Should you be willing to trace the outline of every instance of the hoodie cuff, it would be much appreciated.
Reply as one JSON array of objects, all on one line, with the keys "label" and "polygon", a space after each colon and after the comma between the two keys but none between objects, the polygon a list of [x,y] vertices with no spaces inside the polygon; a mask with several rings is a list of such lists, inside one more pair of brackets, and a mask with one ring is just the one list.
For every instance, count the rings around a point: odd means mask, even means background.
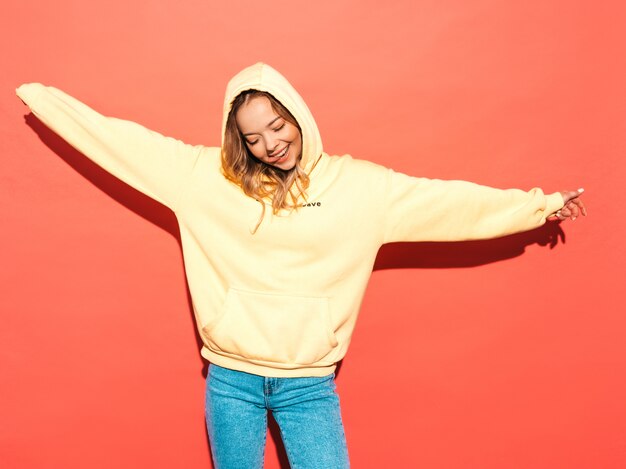
[{"label": "hoodie cuff", "polygon": [[36,104],[38,98],[45,89],[45,86],[40,83],[26,83],[28,84],[23,84],[16,89],[16,93],[19,98],[32,110]]},{"label": "hoodie cuff", "polygon": [[564,206],[564,200],[562,195],[559,191],[546,196],[546,209],[547,217],[554,213],[560,209]]}]

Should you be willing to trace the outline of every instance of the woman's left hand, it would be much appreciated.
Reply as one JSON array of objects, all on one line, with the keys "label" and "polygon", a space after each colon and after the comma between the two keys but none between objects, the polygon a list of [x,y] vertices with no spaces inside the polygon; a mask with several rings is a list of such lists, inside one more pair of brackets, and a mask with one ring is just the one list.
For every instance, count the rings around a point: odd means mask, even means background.
[{"label": "woman's left hand", "polygon": [[570,217],[573,221],[581,214],[584,216],[588,215],[586,209],[580,197],[584,190],[582,188],[575,191],[561,191],[564,201],[564,206],[559,210],[547,218],[550,221],[556,220],[563,221]]}]

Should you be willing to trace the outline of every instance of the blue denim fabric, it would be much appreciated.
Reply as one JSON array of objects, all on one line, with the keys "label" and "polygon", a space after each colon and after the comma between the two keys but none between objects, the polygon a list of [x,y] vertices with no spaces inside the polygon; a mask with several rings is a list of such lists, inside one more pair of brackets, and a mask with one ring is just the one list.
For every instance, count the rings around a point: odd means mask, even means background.
[{"label": "blue denim fabric", "polygon": [[213,460],[216,469],[259,469],[263,467],[267,428],[267,411],[271,411],[279,427],[288,458],[292,469],[339,469],[350,468],[345,435],[340,412],[340,407],[333,374],[324,377],[270,378],[228,369],[210,363],[207,376],[205,413]]}]

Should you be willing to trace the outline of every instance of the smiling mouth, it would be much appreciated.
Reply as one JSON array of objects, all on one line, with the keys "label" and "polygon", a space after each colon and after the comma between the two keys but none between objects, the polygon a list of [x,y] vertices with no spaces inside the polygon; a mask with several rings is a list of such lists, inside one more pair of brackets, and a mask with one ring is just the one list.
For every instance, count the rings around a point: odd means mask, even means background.
[{"label": "smiling mouth", "polygon": [[290,145],[287,145],[285,148],[278,153],[270,156],[270,159],[274,160],[274,162],[275,162],[286,156]]}]

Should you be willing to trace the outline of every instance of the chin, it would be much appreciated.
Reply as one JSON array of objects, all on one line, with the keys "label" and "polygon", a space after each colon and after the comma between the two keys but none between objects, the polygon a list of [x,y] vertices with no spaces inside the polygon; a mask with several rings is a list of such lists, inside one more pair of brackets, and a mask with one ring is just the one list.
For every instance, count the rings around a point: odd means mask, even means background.
[{"label": "chin", "polygon": [[291,170],[296,166],[297,160],[292,160],[294,161],[286,161],[277,165],[272,165],[275,167],[282,170],[287,171]]},{"label": "chin", "polygon": [[295,163],[293,164],[289,164],[285,163],[285,164],[278,165],[274,165],[275,168],[285,171],[289,171],[291,170],[295,167]]}]

